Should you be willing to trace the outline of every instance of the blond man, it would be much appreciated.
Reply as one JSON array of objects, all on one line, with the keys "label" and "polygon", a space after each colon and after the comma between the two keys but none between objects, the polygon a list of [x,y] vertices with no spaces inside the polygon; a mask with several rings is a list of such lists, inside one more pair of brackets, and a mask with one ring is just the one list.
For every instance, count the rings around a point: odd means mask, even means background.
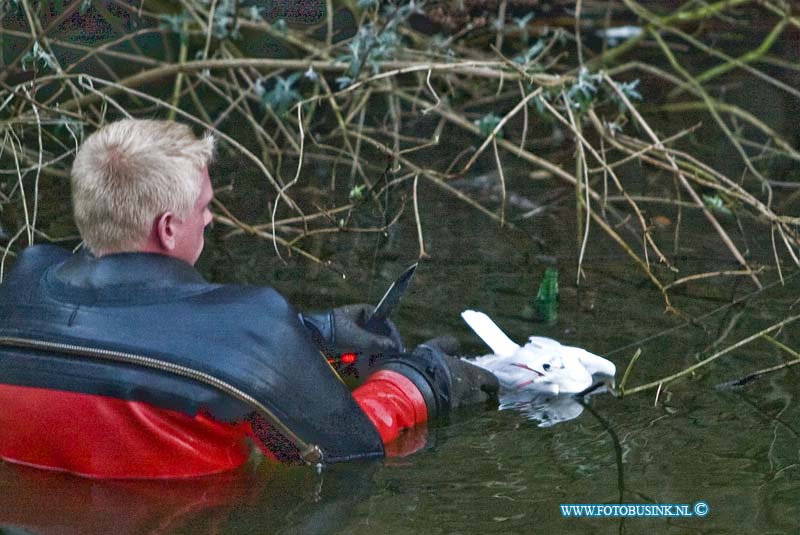
[{"label": "blond man", "polygon": [[[208,284],[193,267],[202,252],[213,192],[208,170],[214,154],[214,137],[197,138],[188,126],[168,121],[126,120],[108,124],[87,138],[77,153],[72,172],[74,214],[85,248],[76,255],[50,245],[35,245],[22,252],[0,291],[0,457],[9,461],[93,477],[150,478],[198,476],[241,467],[249,455],[248,437],[270,458],[320,463],[383,455],[400,434],[460,404],[484,400],[498,389],[495,377],[449,356],[430,344],[405,354],[394,326],[386,324],[384,337],[363,328],[367,305],[352,305],[317,314],[299,314],[272,288]],[[320,349],[353,353],[369,364],[364,382],[350,393],[320,353]]]}]

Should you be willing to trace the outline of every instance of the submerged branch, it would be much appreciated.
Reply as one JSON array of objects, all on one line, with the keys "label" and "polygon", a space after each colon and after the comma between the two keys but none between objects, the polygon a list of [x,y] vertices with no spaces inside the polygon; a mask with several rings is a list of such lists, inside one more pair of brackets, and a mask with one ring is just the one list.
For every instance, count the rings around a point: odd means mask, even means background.
[{"label": "submerged branch", "polygon": [[800,319],[800,315],[793,315],[735,343],[697,363],[684,369],[679,372],[637,387],[624,391],[622,395],[629,395],[651,389],[655,388],[659,388],[665,384],[694,373],[697,370],[709,364],[715,360],[760,338]]}]

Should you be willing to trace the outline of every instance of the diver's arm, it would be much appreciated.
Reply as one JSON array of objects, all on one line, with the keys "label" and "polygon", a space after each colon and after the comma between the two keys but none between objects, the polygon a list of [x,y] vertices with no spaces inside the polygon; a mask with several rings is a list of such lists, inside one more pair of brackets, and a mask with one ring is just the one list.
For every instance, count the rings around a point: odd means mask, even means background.
[{"label": "diver's arm", "polygon": [[[451,409],[472,403],[477,403],[496,397],[498,386],[497,379],[490,373],[459,359],[447,355],[433,340],[417,347],[413,352],[378,355],[370,359],[366,381],[351,393],[354,400],[377,431],[384,446],[391,444],[406,430],[447,413]],[[273,442],[274,433],[270,426],[258,421],[251,421],[252,435],[264,451],[276,453]],[[385,448],[388,454],[397,453],[393,448]]]},{"label": "diver's arm", "polygon": [[[354,399],[378,431],[385,446],[396,441],[403,431],[427,421],[428,413],[425,400],[414,383],[400,373],[387,370],[373,373],[365,383],[352,392]],[[260,414],[254,412],[245,417],[246,434],[252,438],[260,450],[268,457],[283,462],[300,462],[299,454],[295,446],[284,437]],[[420,444],[412,443],[386,448],[387,456],[400,456],[412,453],[424,445],[423,439]]]},{"label": "diver's arm", "polygon": [[[362,409],[378,430],[385,446],[397,440],[403,430],[409,429],[454,409],[465,405],[484,402],[496,398],[499,385],[496,376],[469,363],[446,354],[441,340],[432,340],[419,346],[411,353],[405,353],[377,358],[373,363],[373,370],[364,384],[354,390],[352,395]],[[405,455],[412,451],[398,452]]]}]

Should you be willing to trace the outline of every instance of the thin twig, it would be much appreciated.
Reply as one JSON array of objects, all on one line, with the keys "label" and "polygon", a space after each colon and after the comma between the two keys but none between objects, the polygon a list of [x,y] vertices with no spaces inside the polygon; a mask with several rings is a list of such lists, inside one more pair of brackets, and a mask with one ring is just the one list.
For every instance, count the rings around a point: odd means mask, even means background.
[{"label": "thin twig", "polygon": [[654,388],[670,382],[693,373],[697,370],[709,364],[715,360],[739,348],[744,346],[761,337],[792,323],[800,318],[800,315],[793,315],[737,342],[697,363],[669,376],[660,379],[634,388],[625,392],[628,395]]}]

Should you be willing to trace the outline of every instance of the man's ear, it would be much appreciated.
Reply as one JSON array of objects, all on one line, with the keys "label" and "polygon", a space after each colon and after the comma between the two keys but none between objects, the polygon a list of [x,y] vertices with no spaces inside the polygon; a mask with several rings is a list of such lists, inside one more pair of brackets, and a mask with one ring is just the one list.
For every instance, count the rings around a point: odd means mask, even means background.
[{"label": "man's ear", "polygon": [[163,250],[170,251],[174,250],[176,245],[175,228],[175,216],[172,212],[168,211],[158,217],[156,224],[156,231],[159,243],[159,244]]}]

